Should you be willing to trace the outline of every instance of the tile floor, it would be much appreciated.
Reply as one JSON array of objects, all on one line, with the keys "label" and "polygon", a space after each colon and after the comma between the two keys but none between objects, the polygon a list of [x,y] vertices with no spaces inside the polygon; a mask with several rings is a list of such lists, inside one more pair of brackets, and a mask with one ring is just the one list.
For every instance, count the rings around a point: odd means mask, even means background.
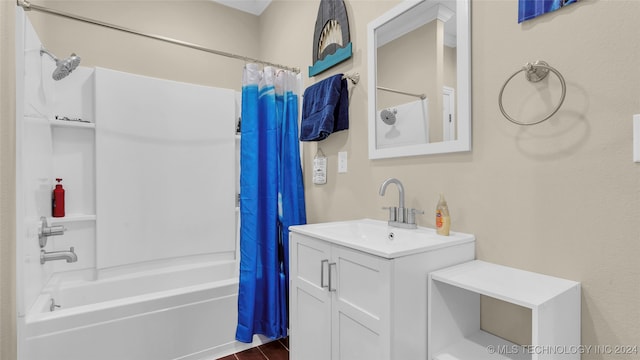
[{"label": "tile floor", "polygon": [[244,351],[221,358],[219,360],[289,360],[288,338],[276,340]]}]

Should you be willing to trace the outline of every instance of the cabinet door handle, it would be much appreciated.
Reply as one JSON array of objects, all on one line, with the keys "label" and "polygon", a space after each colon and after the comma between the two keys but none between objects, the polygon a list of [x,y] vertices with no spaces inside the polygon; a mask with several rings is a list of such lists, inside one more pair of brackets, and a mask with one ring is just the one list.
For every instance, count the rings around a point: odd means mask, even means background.
[{"label": "cabinet door handle", "polygon": [[322,260],[321,263],[321,279],[320,284],[322,288],[326,288],[330,285],[325,285],[324,282],[325,282],[324,277],[324,266],[330,261],[328,260]]},{"label": "cabinet door handle", "polygon": [[332,288],[332,273],[331,268],[332,266],[336,266],[336,264],[334,261],[333,263],[329,263],[328,271],[329,269],[328,275],[329,279],[328,284],[328,288],[329,292],[335,292],[336,290],[336,288]]}]

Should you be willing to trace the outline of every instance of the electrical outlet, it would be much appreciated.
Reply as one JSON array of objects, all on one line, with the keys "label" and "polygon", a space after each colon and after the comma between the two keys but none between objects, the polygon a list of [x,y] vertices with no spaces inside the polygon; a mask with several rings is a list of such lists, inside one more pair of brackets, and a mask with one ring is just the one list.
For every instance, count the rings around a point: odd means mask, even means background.
[{"label": "electrical outlet", "polygon": [[346,173],[347,171],[347,152],[338,152],[338,173]]}]

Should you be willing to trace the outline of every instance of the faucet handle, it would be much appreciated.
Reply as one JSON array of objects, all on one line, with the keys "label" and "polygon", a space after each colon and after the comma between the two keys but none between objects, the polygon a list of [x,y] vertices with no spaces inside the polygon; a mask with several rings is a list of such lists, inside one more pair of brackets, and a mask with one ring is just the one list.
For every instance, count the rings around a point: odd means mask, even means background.
[{"label": "faucet handle", "polygon": [[389,221],[395,221],[397,220],[397,216],[398,208],[394,206],[386,206],[381,209],[388,210],[389,214]]},{"label": "faucet handle", "polygon": [[40,248],[44,248],[46,246],[48,237],[53,236],[64,235],[64,233],[67,229],[62,225],[55,225],[49,226],[46,217],[42,216],[40,219],[40,224],[38,236],[39,240]]},{"label": "faucet handle", "polygon": [[415,215],[418,214],[424,214],[424,211],[422,210],[414,209],[412,208],[408,210],[408,214],[407,223],[410,224],[415,224]]}]

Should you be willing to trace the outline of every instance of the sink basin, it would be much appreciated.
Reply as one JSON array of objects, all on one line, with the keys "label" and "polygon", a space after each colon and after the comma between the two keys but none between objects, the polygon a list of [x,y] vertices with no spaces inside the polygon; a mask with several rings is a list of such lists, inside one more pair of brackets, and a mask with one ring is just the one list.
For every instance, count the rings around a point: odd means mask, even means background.
[{"label": "sink basin", "polygon": [[439,236],[434,229],[422,227],[415,229],[403,229],[389,226],[386,221],[367,219],[291,226],[290,231],[317,238],[382,257],[387,258],[395,258],[412,254],[475,241],[475,237],[470,234],[451,232],[449,236]]}]

